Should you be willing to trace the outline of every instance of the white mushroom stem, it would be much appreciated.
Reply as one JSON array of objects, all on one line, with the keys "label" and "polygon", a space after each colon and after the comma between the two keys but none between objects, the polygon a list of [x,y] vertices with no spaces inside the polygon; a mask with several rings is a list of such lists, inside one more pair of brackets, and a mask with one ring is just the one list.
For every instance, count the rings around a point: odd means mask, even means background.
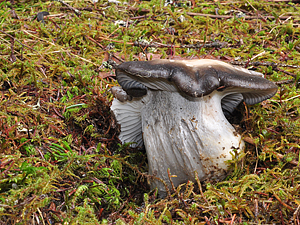
[{"label": "white mushroom stem", "polygon": [[[172,175],[178,175],[171,179],[175,186],[190,180],[195,180],[195,171],[197,171],[200,180],[208,178],[221,178],[225,176],[228,166],[226,162],[232,158],[230,152],[234,149],[241,149],[245,146],[239,135],[225,117],[221,107],[221,99],[230,93],[215,91],[208,95],[198,98],[184,96],[177,92],[157,91],[149,90],[146,96],[122,103],[116,99],[113,101],[112,108],[118,121],[121,125],[121,131],[120,138],[122,142],[126,142],[135,141],[140,143],[141,136],[136,135],[134,140],[128,139],[130,132],[143,133],[143,140],[147,153],[149,165],[149,173],[158,177],[165,181],[170,185],[167,170],[169,168]],[[160,181],[154,180],[151,184],[152,188],[158,187],[159,194],[163,195],[165,191],[164,185]],[[141,120],[143,126],[137,127]],[[126,117],[125,113],[132,116],[131,118]]]}]

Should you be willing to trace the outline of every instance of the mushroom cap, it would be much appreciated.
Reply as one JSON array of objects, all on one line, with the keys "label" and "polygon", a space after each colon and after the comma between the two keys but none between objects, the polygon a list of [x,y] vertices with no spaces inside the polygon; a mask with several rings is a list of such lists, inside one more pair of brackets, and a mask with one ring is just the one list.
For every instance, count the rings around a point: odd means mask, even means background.
[{"label": "mushroom cap", "polygon": [[[201,97],[210,94],[215,90],[238,94],[231,94],[231,99],[243,99],[248,104],[255,104],[265,100],[274,96],[278,88],[274,83],[262,77],[264,74],[238,67],[216,60],[207,59],[191,60],[171,60],[159,59],[151,61],[131,61],[120,64],[117,68],[116,73],[118,81],[127,94],[133,97],[141,97],[147,94],[147,89],[167,91],[179,91],[184,95],[192,97]],[[230,107],[235,106],[237,103],[231,103]]]}]

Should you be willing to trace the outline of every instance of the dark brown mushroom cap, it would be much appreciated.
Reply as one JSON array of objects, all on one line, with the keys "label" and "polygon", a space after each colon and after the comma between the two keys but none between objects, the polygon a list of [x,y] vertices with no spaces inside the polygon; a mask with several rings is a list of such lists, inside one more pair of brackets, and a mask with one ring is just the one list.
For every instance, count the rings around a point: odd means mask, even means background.
[{"label": "dark brown mushroom cap", "polygon": [[119,83],[128,94],[134,97],[140,97],[146,94],[148,89],[172,91],[179,90],[188,95],[194,97],[201,97],[209,94],[215,90],[223,91],[230,88],[234,92],[242,93],[244,99],[247,104],[255,104],[271,97],[277,92],[277,86],[272,82],[258,75],[259,73],[254,72],[219,61],[206,59],[199,60],[180,60],[176,61],[172,60],[134,61],[126,62],[119,65],[116,71],[117,78]]}]

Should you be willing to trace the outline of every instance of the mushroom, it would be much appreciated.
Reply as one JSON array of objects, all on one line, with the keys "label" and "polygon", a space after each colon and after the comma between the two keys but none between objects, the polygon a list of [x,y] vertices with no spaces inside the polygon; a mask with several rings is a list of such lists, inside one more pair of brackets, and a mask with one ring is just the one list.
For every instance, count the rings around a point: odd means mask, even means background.
[{"label": "mushroom", "polygon": [[[119,137],[122,142],[134,142],[135,147],[144,145],[147,153],[149,168],[149,174],[158,177],[170,187],[171,183],[168,174],[168,168],[172,176],[172,183],[176,186],[189,180],[194,181],[196,171],[200,180],[213,178],[220,179],[224,178],[228,167],[226,161],[232,159],[232,149],[239,151],[245,147],[241,137],[225,117],[224,113],[231,113],[242,100],[247,104],[255,104],[272,97],[277,91],[277,86],[272,82],[264,78],[261,73],[256,72],[215,60],[205,59],[198,60],[169,60],[135,61],[125,62],[117,66],[116,71],[117,80],[121,87],[112,87],[112,92],[115,97],[111,107],[121,128]],[[158,193],[162,196],[166,193],[164,185],[160,180],[151,180],[151,188],[158,188]]]}]

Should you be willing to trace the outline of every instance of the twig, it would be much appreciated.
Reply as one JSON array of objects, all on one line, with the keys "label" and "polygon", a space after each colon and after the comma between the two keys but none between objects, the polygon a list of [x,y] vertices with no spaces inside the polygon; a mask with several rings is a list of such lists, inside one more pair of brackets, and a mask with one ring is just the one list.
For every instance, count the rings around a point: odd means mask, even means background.
[{"label": "twig", "polygon": [[[32,34],[26,30],[20,30],[22,31],[29,35],[34,37],[39,40],[43,41],[51,45],[55,46],[55,44],[51,42],[38,37]],[[39,51],[33,50],[37,52]]]},{"label": "twig", "polygon": [[45,160],[44,156],[40,149],[38,147],[34,148],[38,151],[41,156],[43,160]]},{"label": "twig", "polygon": [[[300,208],[300,205],[298,205],[298,206],[294,213],[293,214],[293,218],[296,225],[297,223],[296,217],[298,217],[298,213]],[[299,224],[299,223],[298,222],[298,224]]]},{"label": "twig", "polygon": [[254,60],[254,59],[259,57],[267,53],[264,51],[254,56],[250,59],[251,61]]},{"label": "twig", "polygon": [[130,20],[134,20],[145,19],[151,16],[147,15],[144,15],[142,16],[131,17]]},{"label": "twig", "polygon": [[283,102],[291,100],[296,98],[300,98],[300,95],[296,95],[296,96],[283,100],[272,100],[274,101]]},{"label": "twig", "polygon": [[83,61],[87,62],[96,66],[100,66],[98,64],[94,63],[91,61],[79,56],[75,54],[70,51],[65,51],[68,53],[71,55],[72,55],[82,60]]},{"label": "twig", "polygon": [[13,38],[11,38],[11,49],[10,60],[13,62],[15,62],[17,59],[15,55],[14,54],[14,45],[15,39]]},{"label": "twig", "polygon": [[231,225],[234,224],[234,219],[235,221],[236,214],[234,214],[230,223]]},{"label": "twig", "polygon": [[38,213],[39,211],[40,217],[42,220],[43,225],[45,225],[45,223],[42,213],[38,207],[37,209]]},{"label": "twig", "polygon": [[37,52],[39,52],[30,47],[22,43],[14,37],[11,35],[2,30],[0,30],[0,32],[4,33],[5,34],[11,38],[15,40],[13,41],[16,41],[21,45],[24,47],[25,47],[33,51]]},{"label": "twig", "polygon": [[206,199],[202,190],[202,188],[198,175],[197,171],[195,171],[195,178],[198,185],[199,190],[202,197],[206,203],[208,203],[207,199]]},{"label": "twig", "polygon": [[14,165],[15,161],[14,160],[10,160],[10,164],[7,169],[6,169],[2,172],[0,172],[6,174],[6,171],[7,173],[9,169]]},{"label": "twig", "polygon": [[[106,40],[112,42],[114,42],[123,44],[124,42],[125,41],[114,40],[109,38],[103,37],[98,37],[99,39]],[[126,44],[130,45],[134,45],[133,44],[132,42],[126,42]]]},{"label": "twig", "polygon": [[295,80],[294,79],[290,79],[288,80],[284,80],[275,82],[276,85],[289,84],[295,82]]},{"label": "twig", "polygon": [[298,0],[268,0],[268,2],[292,2],[296,3],[300,1]]},{"label": "twig", "polygon": [[[261,62],[257,61],[251,62],[252,61],[248,62],[232,61],[230,63],[234,65],[245,66],[245,65],[258,66],[265,66],[269,67],[270,66],[274,69],[276,69],[278,67],[286,67],[290,68],[299,69],[300,67],[300,66],[296,65],[291,65],[278,63],[270,62]],[[288,75],[290,75],[296,78],[295,76],[297,75],[291,73]],[[284,72],[286,71],[282,71],[280,72]]]},{"label": "twig", "polygon": [[297,76],[297,75],[293,73],[286,71],[276,67],[274,70],[282,72],[286,74],[295,78],[296,80]]},{"label": "twig", "polygon": [[[87,11],[92,12],[93,10],[93,8],[89,7],[78,8],[77,6],[77,10],[83,11]],[[74,10],[69,7],[60,7],[60,10],[67,10],[65,9],[70,10]]]},{"label": "twig", "polygon": [[124,62],[124,60],[120,58],[112,53],[111,52],[110,57],[112,57],[116,59],[120,62]]},{"label": "twig", "polygon": [[[295,160],[292,160],[287,162],[290,163],[290,164],[298,166],[299,164],[299,162]],[[276,153],[276,156],[281,159],[284,159],[284,155],[280,154],[281,153]]]},{"label": "twig", "polygon": [[[190,16],[198,16],[209,17],[213,19],[230,19],[235,17],[237,16],[231,15],[221,15],[205,14],[201,13],[187,12],[186,14]],[[265,20],[270,19],[277,19],[277,17],[273,16],[263,16],[259,14],[260,15],[252,16],[245,16],[241,18],[244,18],[246,20],[261,19],[265,21]],[[144,13],[148,13],[151,11],[147,9],[142,9],[135,7],[126,7],[126,10],[137,11]],[[285,16],[279,16],[278,19],[283,20],[290,19],[288,18],[293,18],[295,19],[297,17]],[[144,17],[145,18],[147,16],[143,16],[139,17],[133,17],[129,19],[139,19]],[[116,7],[120,8],[124,8],[125,7],[119,6]],[[227,4],[232,4],[232,2],[228,2]],[[204,3],[207,4],[211,4],[209,3]],[[216,3],[211,3],[214,4]],[[165,12],[168,13],[170,12]]]},{"label": "twig", "polygon": [[174,184],[171,178],[173,177],[170,172],[170,170],[168,167],[167,171],[169,180],[171,184],[172,189],[175,193],[176,191],[176,189]]},{"label": "twig", "polygon": [[[140,42],[136,41],[134,42],[127,42],[124,44],[130,45],[142,47],[146,47],[163,48],[222,48],[224,47],[229,43],[225,42],[217,42],[207,43],[203,44],[203,43],[196,44],[180,45],[164,44],[155,42],[147,43],[146,43],[142,41]],[[114,40],[109,38],[103,37],[98,37],[99,39],[106,40],[111,42],[122,43],[123,45],[124,41]]]},{"label": "twig", "polygon": [[[136,7],[126,6],[128,7],[125,7],[127,11],[137,11],[141,13],[148,13],[151,11],[149,9],[141,8],[143,9]],[[118,6],[118,4],[116,7],[121,9],[125,9],[124,8],[123,6]]]},{"label": "twig", "polygon": [[[198,16],[209,17],[213,19],[230,19],[235,17],[237,16],[225,15],[219,15],[205,14],[199,13],[187,12],[187,15],[192,16]],[[246,20],[261,19],[265,20],[266,19],[276,19],[276,17],[272,16],[264,16],[262,19],[262,17],[258,15],[259,16],[248,16],[240,17]],[[277,18],[281,20],[285,20],[292,17],[290,16],[282,16],[280,17]]]},{"label": "twig", "polygon": [[228,44],[225,42],[215,42],[202,44],[202,43],[193,44],[183,45],[178,45],[164,44],[155,42],[149,43],[135,41],[133,44],[134,46],[145,47],[163,48],[200,48],[222,48]]},{"label": "twig", "polygon": [[[94,63],[91,61],[79,56],[80,55],[75,55],[77,54],[73,53],[69,50],[61,49],[62,51],[67,53],[68,55],[69,53],[69,57],[71,55],[80,59],[83,61],[87,62],[96,66],[98,66],[98,64]],[[25,30],[21,30],[31,36],[35,37],[37,39],[45,42],[53,46],[57,46],[55,44],[51,42],[38,37],[32,34]],[[38,54],[40,54],[42,56],[39,52]]]},{"label": "twig", "polygon": [[68,7],[69,9],[73,10],[76,15],[79,16],[81,15],[81,12],[75,8],[71,6],[67,3],[62,0],[55,0],[53,1],[57,1]]},{"label": "twig", "polygon": [[274,191],[273,194],[278,201],[285,207],[289,209],[290,211],[294,211],[294,209],[290,206],[288,205],[279,198],[280,197],[276,195]]},{"label": "twig", "polygon": [[103,49],[105,49],[105,47],[89,36],[87,35],[84,36],[87,38],[98,45],[100,47]]},{"label": "twig", "polygon": [[53,109],[58,116],[62,119],[65,119],[65,117],[60,114],[54,106],[53,105]]},{"label": "twig", "polygon": [[259,156],[258,151],[257,144],[255,144],[256,156],[256,161],[254,170],[254,174],[256,174],[257,166],[258,166]]},{"label": "twig", "polygon": [[176,17],[176,15],[175,17],[170,8],[166,8],[168,9],[168,12],[171,16],[179,28],[180,26],[181,28],[181,25]]},{"label": "twig", "polygon": [[253,15],[253,13],[243,9],[237,7],[233,5],[231,5],[231,7],[238,11],[240,11],[244,13],[246,13],[252,15]]}]

